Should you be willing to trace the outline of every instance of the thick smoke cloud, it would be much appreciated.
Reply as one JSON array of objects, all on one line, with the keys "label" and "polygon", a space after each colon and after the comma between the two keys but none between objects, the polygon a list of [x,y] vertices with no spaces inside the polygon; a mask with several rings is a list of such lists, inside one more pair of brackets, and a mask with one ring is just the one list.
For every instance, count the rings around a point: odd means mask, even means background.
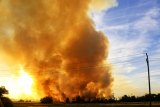
[{"label": "thick smoke cloud", "polygon": [[96,31],[91,20],[87,14],[89,7],[90,0],[70,0],[72,1],[64,0],[1,0],[0,5],[0,31],[1,52],[5,53],[11,63],[16,65],[20,64],[31,69],[26,69],[33,77],[35,81],[34,86],[36,93],[42,96],[52,96],[54,99],[63,101],[67,97],[72,98],[78,95],[88,98],[103,97],[107,97],[111,95],[112,82],[113,80],[111,74],[111,67],[108,63],[107,65],[106,62],[108,51],[109,44],[107,39],[102,32]]}]

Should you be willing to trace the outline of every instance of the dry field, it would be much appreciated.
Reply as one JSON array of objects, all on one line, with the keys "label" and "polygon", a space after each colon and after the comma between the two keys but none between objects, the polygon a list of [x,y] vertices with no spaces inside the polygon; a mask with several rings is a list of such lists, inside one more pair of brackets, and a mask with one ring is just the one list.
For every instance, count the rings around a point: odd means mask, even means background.
[{"label": "dry field", "polygon": [[[118,103],[112,104],[50,104],[44,105],[46,104],[32,103],[14,103],[14,106],[17,107],[149,107],[148,103],[125,103],[121,104],[123,103],[119,103],[117,104]],[[154,103],[153,102],[152,107],[160,107],[160,103]]]}]

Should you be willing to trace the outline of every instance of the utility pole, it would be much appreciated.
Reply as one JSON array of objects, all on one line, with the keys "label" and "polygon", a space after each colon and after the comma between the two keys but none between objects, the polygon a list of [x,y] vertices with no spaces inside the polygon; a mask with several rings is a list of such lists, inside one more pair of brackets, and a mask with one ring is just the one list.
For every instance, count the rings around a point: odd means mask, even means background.
[{"label": "utility pole", "polygon": [[151,107],[151,91],[150,78],[150,74],[149,63],[148,54],[146,52],[146,56],[147,58],[146,59],[148,71],[148,78],[149,90],[149,98],[150,102],[149,103],[150,107]]}]

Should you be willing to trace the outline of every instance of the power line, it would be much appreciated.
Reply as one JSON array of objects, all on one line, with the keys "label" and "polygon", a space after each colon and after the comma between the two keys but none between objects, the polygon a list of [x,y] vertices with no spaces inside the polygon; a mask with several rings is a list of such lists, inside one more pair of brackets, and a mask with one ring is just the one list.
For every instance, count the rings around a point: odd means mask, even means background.
[{"label": "power line", "polygon": [[[74,66],[73,64],[70,69],[69,67],[68,70],[71,70],[78,71],[90,69],[99,68],[106,68],[107,66],[111,66],[112,64],[116,64],[114,65],[119,64],[117,65],[126,64],[128,62],[144,62],[142,61],[137,60],[133,61],[127,61],[119,62],[108,64],[103,64],[94,66],[90,65],[92,66],[81,66],[74,68]],[[19,69],[6,70],[2,69],[4,70],[0,70],[1,71],[8,71],[17,70],[21,70]],[[45,69],[44,67],[44,71],[46,69],[53,68],[55,67],[46,67]],[[25,68],[24,66],[24,69],[33,69],[31,68]],[[68,67],[67,65],[66,67]],[[64,70],[65,70],[65,69],[64,68]],[[72,66],[73,66],[73,67],[72,67]]]},{"label": "power line", "polygon": [[[67,65],[63,67],[70,67],[69,70],[73,70],[77,69],[75,70],[80,69],[78,70],[85,69],[98,68],[103,68],[114,64],[115,65],[127,64],[129,62],[131,63],[136,62],[145,62],[142,60],[133,60],[131,61],[127,61],[115,62],[107,64],[95,65],[94,66],[92,65],[88,66],[87,64],[87,66],[79,65],[79,67],[74,68],[75,65]],[[0,71],[8,71],[17,70],[21,70],[18,68],[14,69],[0,69]],[[24,67],[24,69],[34,69],[36,68],[28,67]],[[56,68],[54,67],[45,67],[41,69],[45,69],[46,68],[47,69],[52,68]]]},{"label": "power line", "polygon": [[[133,55],[130,55],[118,57],[108,59],[110,60],[108,61],[112,61],[113,59],[124,58],[129,58],[131,59],[127,59],[124,61],[125,60],[119,61],[120,60],[113,62],[98,65],[95,63],[89,62],[81,63],[80,61],[80,63],[64,64],[65,65],[61,64],[63,65],[59,64],[53,64],[53,66],[51,66],[50,67],[45,64],[40,67],[39,68],[43,70],[44,68],[44,70],[47,69],[51,69],[52,71],[52,68],[56,68],[54,66],[58,66],[57,65],[61,67],[64,67],[64,69],[68,67],[69,67],[69,70],[80,70],[87,69],[98,68],[102,68],[112,65],[121,65],[129,63],[128,64],[135,62],[142,62],[145,60],[138,60],[140,59],[132,60],[132,59],[138,56],[139,58],[139,55],[144,55],[142,54],[137,54]],[[0,69],[0,71],[7,71],[20,70],[20,68],[14,68],[10,69]],[[38,66],[34,68],[32,67],[24,67],[24,69],[37,69],[38,67]],[[160,61],[156,59],[153,60],[152,58],[151,61]],[[94,64],[96,65],[91,65]]]},{"label": "power line", "polygon": [[107,60],[112,59],[125,58],[123,57],[127,58],[139,56],[145,55],[143,54],[133,54],[135,55],[131,54],[133,55],[129,55],[117,57],[107,58],[109,59]]}]

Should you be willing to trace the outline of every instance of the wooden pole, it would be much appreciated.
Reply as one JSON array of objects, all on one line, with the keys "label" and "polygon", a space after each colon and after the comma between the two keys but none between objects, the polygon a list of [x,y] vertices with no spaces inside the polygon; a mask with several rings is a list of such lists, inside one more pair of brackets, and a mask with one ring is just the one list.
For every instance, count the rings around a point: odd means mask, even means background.
[{"label": "wooden pole", "polygon": [[151,89],[150,78],[150,74],[149,63],[148,54],[146,52],[146,56],[147,58],[146,59],[148,71],[148,78],[149,90],[149,101],[150,99],[149,106],[151,107]]}]

